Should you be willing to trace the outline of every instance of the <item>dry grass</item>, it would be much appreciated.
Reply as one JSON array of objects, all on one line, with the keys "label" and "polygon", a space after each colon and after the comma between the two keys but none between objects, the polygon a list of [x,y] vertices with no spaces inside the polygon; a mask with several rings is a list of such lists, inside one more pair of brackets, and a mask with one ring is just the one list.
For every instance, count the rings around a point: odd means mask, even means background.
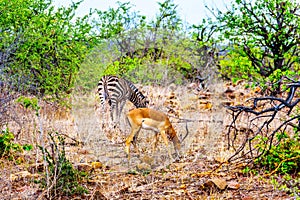
[{"label": "dry grass", "polygon": [[[81,198],[96,199],[104,196],[108,199],[234,199],[265,199],[273,195],[274,200],[282,198],[286,195],[279,192],[274,193],[273,188],[265,182],[253,177],[243,177],[239,171],[233,172],[225,172],[223,167],[222,171],[209,172],[218,167],[219,163],[225,160],[232,154],[226,150],[225,136],[225,127],[229,123],[229,119],[222,105],[225,101],[232,103],[242,101],[236,97],[232,101],[225,92],[226,88],[223,83],[217,83],[208,93],[198,92],[185,86],[154,87],[148,86],[142,88],[143,93],[150,99],[150,107],[167,113],[178,135],[186,135],[184,120],[189,120],[187,124],[189,133],[182,147],[183,157],[180,162],[170,164],[166,147],[161,141],[156,152],[152,152],[153,132],[142,130],[139,136],[138,143],[140,155],[133,154],[129,167],[124,149],[124,141],[129,132],[129,127],[125,119],[125,113],[133,107],[131,103],[126,104],[124,111],[122,115],[119,128],[114,129],[108,111],[101,111],[98,96],[95,91],[89,95],[81,96],[76,95],[72,99],[72,111],[59,111],[51,107],[44,106],[41,119],[44,131],[57,131],[82,142],[80,146],[67,146],[67,156],[75,166],[81,163],[101,162],[102,168],[94,169],[89,183],[86,184],[91,193]],[[29,169],[30,165],[42,162],[40,153],[36,150],[28,155],[23,155],[27,158],[22,165],[16,166],[9,162],[2,162],[2,167],[0,191],[7,193],[6,197],[25,199],[35,199],[40,192],[35,184],[30,183],[33,177],[22,178],[19,183],[24,183],[29,188],[21,188],[22,192],[18,192],[19,184],[10,179],[10,174]],[[19,133],[18,140],[33,144],[38,144],[40,135],[36,115],[21,108],[18,113],[23,125],[9,124],[12,131]],[[224,190],[206,185],[207,181],[213,177],[222,178],[228,182],[237,181],[240,187],[234,190],[228,189]],[[126,173],[130,171],[138,174],[136,175]],[[43,141],[48,142],[46,135]],[[169,148],[173,148],[170,144]]]},{"label": "dry grass", "polygon": [[[201,100],[190,90],[183,86],[178,86],[172,85],[165,88],[147,86],[141,90],[147,95],[150,100],[150,107],[154,109],[160,110],[168,114],[179,136],[183,136],[186,134],[185,121],[188,120],[188,124],[189,135],[184,142],[182,151],[185,152],[201,149],[204,153],[197,153],[197,159],[199,159],[204,155],[211,158],[224,156],[223,147],[223,132],[224,128],[223,119],[224,115],[221,103],[220,98],[212,99],[212,107],[201,107]],[[125,107],[124,112],[121,117],[120,127],[116,129],[113,128],[108,111],[104,111],[98,106],[99,102],[97,94],[93,93],[91,96],[81,97],[79,101],[73,103],[75,104],[73,111],[76,130],[78,135],[85,144],[86,148],[95,155],[96,159],[108,165],[119,165],[123,168],[127,167],[127,162],[123,143],[126,137],[129,133],[129,127],[125,119],[125,113],[133,107],[131,103],[127,103]],[[156,153],[151,151],[154,134],[150,131],[142,130],[139,136],[138,143],[141,154],[149,157],[153,156],[155,161],[153,165],[154,168],[162,165],[167,165],[166,154],[167,150],[161,141]],[[137,156],[133,156],[134,161],[131,167],[133,168],[139,163],[144,161],[137,158]]]}]

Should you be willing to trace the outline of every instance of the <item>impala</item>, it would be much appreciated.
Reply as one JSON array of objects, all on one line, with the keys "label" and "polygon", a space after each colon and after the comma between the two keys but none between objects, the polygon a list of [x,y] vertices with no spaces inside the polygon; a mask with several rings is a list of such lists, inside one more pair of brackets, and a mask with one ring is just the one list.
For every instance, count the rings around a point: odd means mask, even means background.
[{"label": "impala", "polygon": [[155,131],[155,141],[153,147],[153,151],[155,151],[159,138],[159,134],[161,135],[167,148],[170,159],[172,160],[171,150],[168,147],[168,140],[172,141],[173,143],[176,154],[177,155],[176,160],[180,157],[181,142],[185,139],[188,134],[188,130],[185,137],[180,141],[176,134],[176,132],[173,127],[167,115],[162,112],[158,111],[148,108],[139,108],[132,110],[127,114],[127,118],[131,127],[131,133],[127,138],[125,144],[125,151],[128,156],[128,160],[130,160],[130,145],[132,142],[137,151],[137,147],[136,143],[139,132],[142,129],[146,129]]}]

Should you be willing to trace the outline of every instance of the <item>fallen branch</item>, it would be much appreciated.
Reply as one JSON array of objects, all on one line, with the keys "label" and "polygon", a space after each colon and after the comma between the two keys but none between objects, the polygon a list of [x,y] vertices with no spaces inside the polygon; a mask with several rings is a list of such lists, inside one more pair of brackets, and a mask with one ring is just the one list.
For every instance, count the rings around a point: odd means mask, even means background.
[{"label": "fallen branch", "polygon": [[264,174],[263,177],[267,177],[270,176],[278,171],[279,168],[284,162],[293,160],[298,159],[300,159],[300,155],[298,155],[298,156],[290,158],[285,159],[280,162],[276,168],[277,169],[275,169],[271,172],[267,174]]},{"label": "fallen branch", "polygon": [[[296,109],[300,101],[300,98],[294,98],[297,90],[300,86],[300,81],[296,81],[286,85],[288,93],[286,98],[282,98],[270,96],[250,98],[246,101],[253,101],[252,106],[225,106],[231,113],[232,120],[228,127],[227,135],[228,149],[232,148],[235,152],[233,154],[228,160],[229,162],[238,161],[245,161],[254,160],[262,155],[274,145],[275,141],[279,142],[281,140],[275,137],[277,133],[282,133],[293,129],[300,131],[300,116]],[[241,127],[244,129],[250,131],[240,131]],[[287,128],[292,127],[292,129]]]}]

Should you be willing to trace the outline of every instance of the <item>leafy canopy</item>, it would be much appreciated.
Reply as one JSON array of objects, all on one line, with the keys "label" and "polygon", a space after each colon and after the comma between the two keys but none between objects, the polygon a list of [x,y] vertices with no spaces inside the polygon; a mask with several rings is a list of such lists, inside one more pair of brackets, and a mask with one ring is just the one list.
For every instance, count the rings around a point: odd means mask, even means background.
[{"label": "leafy canopy", "polygon": [[16,90],[22,91],[56,100],[64,98],[70,93],[73,86],[75,77],[79,69],[81,63],[89,51],[96,43],[96,37],[90,34],[92,27],[88,22],[88,16],[81,18],[75,18],[75,12],[81,2],[73,3],[69,8],[61,7],[55,10],[51,0],[22,0],[18,1],[2,0],[0,4],[1,13],[0,18],[0,39],[0,51],[5,59],[1,59],[1,81],[12,84]]},{"label": "leafy canopy", "polygon": [[[300,5],[294,0],[257,0],[253,1],[247,0],[235,0],[231,8],[224,12],[220,12],[216,15],[217,21],[221,25],[219,29],[224,41],[229,43],[230,51],[235,52],[238,57],[246,57],[251,63],[251,70],[259,74],[250,78],[258,82],[262,81],[266,78],[271,83],[276,83],[285,75],[293,76],[299,74],[299,63],[300,49],[298,45],[300,41],[299,35],[300,33]],[[241,73],[232,73],[233,76],[238,76],[243,72],[246,76],[249,70],[243,66],[237,66],[234,62],[237,56],[226,58],[232,61],[231,65],[238,69]],[[280,83],[274,87],[279,89]],[[227,62],[222,64],[229,64]],[[227,67],[223,65],[222,67]]]}]

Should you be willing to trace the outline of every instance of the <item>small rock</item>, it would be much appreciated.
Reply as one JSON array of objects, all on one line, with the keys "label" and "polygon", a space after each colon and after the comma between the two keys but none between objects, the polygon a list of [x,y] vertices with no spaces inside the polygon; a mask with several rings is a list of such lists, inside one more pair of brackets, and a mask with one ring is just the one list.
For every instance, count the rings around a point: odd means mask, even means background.
[{"label": "small rock", "polygon": [[205,187],[211,187],[215,185],[216,186],[221,190],[224,190],[226,188],[227,184],[227,183],[224,179],[218,178],[212,178],[214,179],[210,179],[205,183],[204,184]]},{"label": "small rock", "polygon": [[154,158],[152,157],[150,157],[146,155],[142,157],[141,160],[143,162],[149,165],[152,165],[154,161]]},{"label": "small rock", "polygon": [[150,171],[151,169],[150,165],[145,163],[141,163],[136,166],[136,167],[138,171]]},{"label": "small rock", "polygon": [[238,182],[232,181],[228,183],[228,189],[232,189],[236,190],[240,188],[240,184]]},{"label": "small rock", "polygon": [[93,169],[98,169],[103,167],[103,164],[100,162],[92,162],[91,165]]},{"label": "small rock", "polygon": [[90,153],[87,149],[79,149],[77,153],[79,154],[86,155]]},{"label": "small rock", "polygon": [[92,170],[93,168],[90,164],[86,163],[79,163],[75,165],[75,168],[79,170],[79,171],[83,171],[88,172]]}]

